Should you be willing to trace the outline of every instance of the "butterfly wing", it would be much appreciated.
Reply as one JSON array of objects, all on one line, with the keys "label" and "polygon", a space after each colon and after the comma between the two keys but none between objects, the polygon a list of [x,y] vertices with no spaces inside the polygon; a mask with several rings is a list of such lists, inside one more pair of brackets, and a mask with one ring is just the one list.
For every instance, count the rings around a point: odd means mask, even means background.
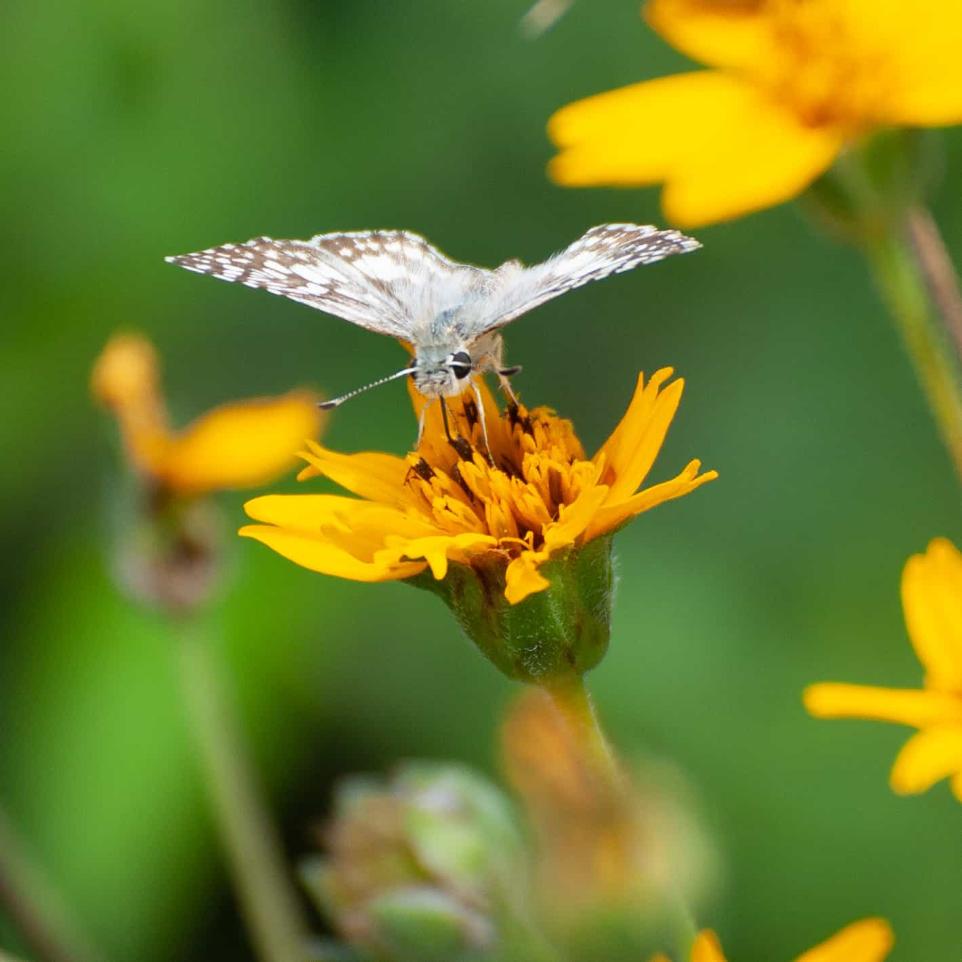
[{"label": "butterfly wing", "polygon": [[419,235],[405,231],[388,230],[321,234],[305,241],[260,237],[242,244],[227,244],[190,254],[166,258],[183,268],[280,295],[342,318],[371,331],[409,340],[419,323],[432,290],[443,287],[462,272],[473,270],[448,259]]},{"label": "butterfly wing", "polygon": [[500,327],[547,301],[590,282],[677,254],[694,250],[701,246],[697,241],[674,230],[662,230],[650,225],[608,224],[594,227],[564,250],[540,264],[525,268],[517,262],[508,262],[493,273],[498,281],[487,305],[477,335]]}]

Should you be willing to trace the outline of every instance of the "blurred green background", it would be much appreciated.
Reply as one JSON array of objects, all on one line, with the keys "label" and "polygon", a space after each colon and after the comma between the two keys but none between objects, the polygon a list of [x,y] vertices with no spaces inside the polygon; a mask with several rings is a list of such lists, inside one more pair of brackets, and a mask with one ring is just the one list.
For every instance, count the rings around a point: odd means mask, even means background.
[{"label": "blurred green background", "polygon": [[[115,960],[249,958],[190,757],[164,626],[120,596],[110,578],[110,534],[123,485],[113,423],[88,400],[89,365],[115,328],[142,328],[161,348],[172,409],[181,423],[216,402],[310,383],[337,393],[394,369],[402,355],[393,343],[287,301],[172,269],[162,256],[265,233],[296,238],[334,229],[404,226],[424,233],[453,257],[490,266],[512,255],[536,261],[598,222],[659,219],[656,191],[561,191],[545,179],[547,116],[570,99],[683,67],[685,61],[648,32],[627,0],[580,2],[553,31],[533,43],[518,33],[525,0],[385,2],[49,1],[7,4],[0,13],[3,261],[3,564],[0,660],[0,798],[51,875]],[[638,371],[671,364],[689,381],[684,403],[655,473],[666,478],[695,455],[722,474],[718,483],[641,518],[617,538],[621,584],[610,654],[589,679],[608,729],[624,751],[652,751],[677,761],[690,776],[722,855],[723,880],[709,914],[733,960],[786,960],[857,916],[884,914],[898,931],[895,961],[961,958],[962,811],[943,784],[921,798],[897,799],[886,787],[887,770],[906,733],[871,723],[810,721],[798,697],[807,681],[836,679],[916,687],[922,675],[906,641],[897,590],[903,561],[936,534],[962,539],[957,486],[898,342],[855,253],[816,234],[793,206],[700,232],[704,251],[580,290],[512,326],[506,341],[523,396],[573,417],[591,449],[621,415]],[[401,584],[370,586],[330,580],[294,567],[253,542],[234,543],[229,592],[216,613],[250,730],[293,855],[307,851],[338,774],[386,768],[399,757],[456,758],[494,773],[496,720],[514,689],[466,643],[437,599]],[[360,398],[334,416],[326,439],[335,448],[405,450],[416,430],[399,383]],[[952,249],[962,253],[962,134],[945,134],[946,174],[932,204]],[[223,499],[230,527],[242,522],[241,495]]]}]

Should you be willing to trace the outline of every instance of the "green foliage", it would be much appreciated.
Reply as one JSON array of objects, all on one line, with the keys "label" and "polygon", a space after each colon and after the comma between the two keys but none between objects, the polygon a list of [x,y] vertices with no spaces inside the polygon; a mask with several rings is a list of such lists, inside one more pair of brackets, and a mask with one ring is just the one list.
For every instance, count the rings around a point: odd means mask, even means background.
[{"label": "green foliage", "polygon": [[[115,960],[248,959],[184,735],[170,653],[157,622],[118,596],[108,568],[117,463],[112,424],[86,398],[90,364],[113,329],[138,326],[157,339],[179,423],[216,402],[313,382],[333,394],[395,368],[403,353],[389,341],[273,297],[173,269],[162,255],[265,233],[297,237],[328,229],[399,226],[420,230],[452,256],[489,265],[513,255],[534,261],[604,220],[660,221],[655,191],[562,191],[546,182],[544,119],[570,99],[684,66],[623,0],[581,0],[546,37],[527,43],[515,29],[527,2],[307,2],[57,0],[3,5],[0,16],[3,338],[0,638],[0,797],[45,866]],[[875,912],[892,917],[900,940],[893,961],[950,958],[957,947],[962,861],[959,808],[944,786],[913,800],[889,795],[885,772],[905,733],[873,724],[812,722],[798,704],[802,685],[825,678],[914,687],[920,676],[901,625],[897,580],[905,558],[940,533],[962,541],[957,487],[905,358],[856,253],[817,236],[790,207],[701,232],[704,250],[578,291],[511,325],[507,355],[526,368],[515,384],[530,404],[548,403],[574,419],[589,451],[611,430],[639,371],[671,363],[687,380],[685,401],[657,469],[666,478],[694,450],[722,476],[698,496],[641,517],[618,536],[619,579],[608,654],[590,681],[615,740],[627,754],[646,746],[678,760],[701,792],[723,845],[729,875],[712,916],[733,959],[788,959],[850,919]],[[457,758],[490,769],[494,724],[509,685],[459,639],[450,615],[434,598],[399,585],[353,585],[299,571],[255,544],[237,544],[216,619],[222,626],[254,743],[292,854],[308,850],[307,825],[328,811],[335,775],[386,767],[402,756]],[[333,417],[327,440],[342,450],[406,450],[417,429],[399,384],[354,400]],[[931,199],[952,251],[962,251],[962,136],[945,134],[946,177]],[[243,524],[240,498],[223,499],[226,517]]]}]

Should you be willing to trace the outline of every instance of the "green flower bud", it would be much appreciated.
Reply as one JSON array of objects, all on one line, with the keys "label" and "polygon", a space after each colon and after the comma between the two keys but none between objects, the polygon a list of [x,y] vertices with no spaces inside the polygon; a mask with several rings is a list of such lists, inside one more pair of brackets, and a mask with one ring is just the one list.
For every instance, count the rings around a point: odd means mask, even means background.
[{"label": "green flower bud", "polygon": [[325,834],[327,853],[303,864],[302,877],[309,891],[342,938],[354,949],[393,962],[451,962],[463,958],[489,958],[498,950],[506,917],[525,899],[525,856],[509,803],[491,784],[462,767],[414,763],[406,765],[385,782],[355,778],[342,785],[337,792],[334,817]]}]

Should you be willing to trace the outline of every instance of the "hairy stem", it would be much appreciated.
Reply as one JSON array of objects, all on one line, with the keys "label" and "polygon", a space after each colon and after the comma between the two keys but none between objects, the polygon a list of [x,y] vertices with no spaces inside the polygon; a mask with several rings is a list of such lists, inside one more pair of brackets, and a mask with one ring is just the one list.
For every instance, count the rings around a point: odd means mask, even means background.
[{"label": "hairy stem", "polygon": [[183,622],[177,637],[183,694],[195,747],[224,850],[227,855],[235,889],[260,962],[302,962],[306,956],[309,936],[299,899],[288,872],[281,845],[244,746],[234,706],[210,642],[195,622]]},{"label": "hairy stem", "polygon": [[622,798],[626,790],[626,782],[616,757],[600,725],[582,676],[574,675],[554,682],[544,687],[555,708],[562,717],[569,731],[579,748],[581,756],[594,772],[602,789],[614,800]]}]

